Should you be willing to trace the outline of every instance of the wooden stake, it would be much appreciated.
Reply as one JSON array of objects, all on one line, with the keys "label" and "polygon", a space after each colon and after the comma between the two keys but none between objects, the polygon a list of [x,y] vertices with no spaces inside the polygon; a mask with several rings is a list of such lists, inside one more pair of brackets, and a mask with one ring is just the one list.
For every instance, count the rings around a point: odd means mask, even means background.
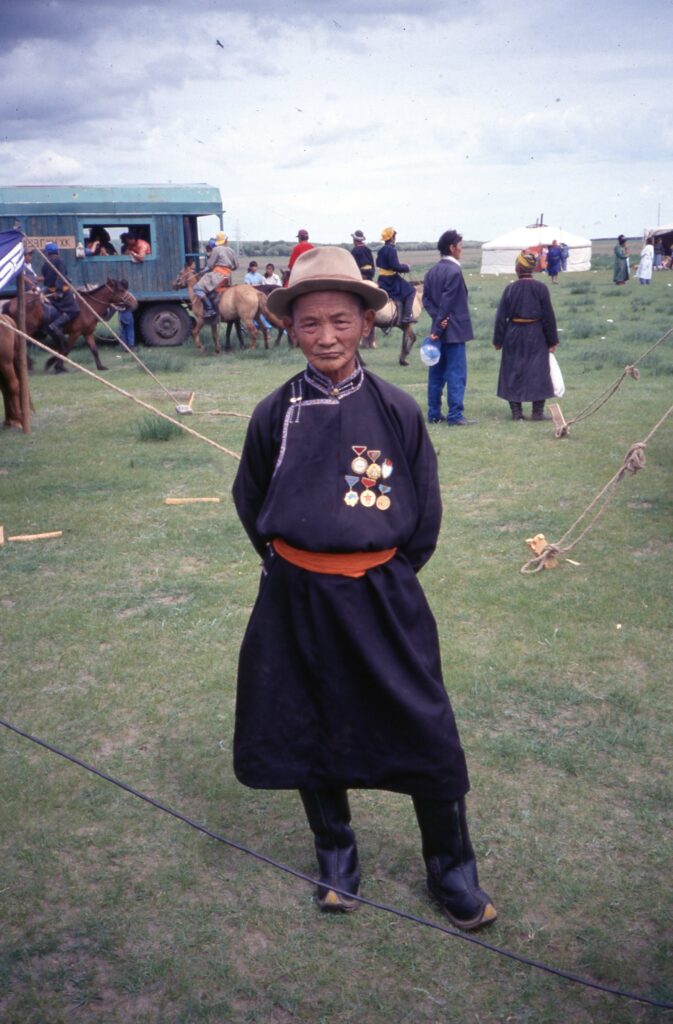
[{"label": "wooden stake", "polygon": [[569,434],[569,430],[559,404],[555,403],[549,404],[549,409],[555,429],[555,436],[558,438],[570,435]]},{"label": "wooden stake", "polygon": [[18,372],[20,391],[21,414],[23,433],[31,433],[31,402],[28,375],[28,365],[27,346],[25,336],[26,327],[25,312],[25,286],[23,270],[18,274],[17,283],[18,326],[20,331],[25,333],[17,335],[18,343]]},{"label": "wooden stake", "polygon": [[63,531],[56,531],[33,534],[25,534],[9,536],[5,537],[4,528],[0,525],[0,547],[6,542],[30,542],[35,540],[56,538],[63,536]]},{"label": "wooden stake", "polygon": [[164,499],[166,505],[184,505],[198,503],[220,503],[220,497],[193,497],[173,498],[169,497]]}]

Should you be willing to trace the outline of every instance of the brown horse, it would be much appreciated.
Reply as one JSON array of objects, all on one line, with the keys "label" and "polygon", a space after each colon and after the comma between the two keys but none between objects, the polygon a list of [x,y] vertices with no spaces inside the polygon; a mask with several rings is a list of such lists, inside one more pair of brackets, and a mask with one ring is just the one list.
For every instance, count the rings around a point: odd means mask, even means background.
[{"label": "brown horse", "polygon": [[[116,308],[122,304],[131,309],[136,309],[139,303],[128,290],[128,281],[108,278],[106,283],[86,292],[74,291],[80,311],[78,316],[63,327],[66,338],[66,345],[58,354],[67,356],[74,347],[79,337],[83,336],[94,358],[97,369],[102,371],[107,370],[100,359],[95,340],[95,330],[99,321],[88,306],[104,320],[109,320]],[[43,295],[35,291],[26,292],[25,300],[26,332],[36,338],[48,332],[51,308]],[[55,372],[64,372],[66,368],[59,356],[52,356],[46,361],[45,368],[54,367]],[[18,324],[17,299],[13,298],[6,305],[5,312]]]},{"label": "brown horse", "polygon": [[264,340],[265,349],[269,347],[268,333],[261,320],[262,314],[278,327],[283,325],[268,313],[265,295],[249,284],[233,285],[225,288],[218,294],[217,303],[218,317],[209,322],[205,320],[202,300],[194,293],[197,276],[193,263],[188,261],[172,284],[175,290],[187,288],[191,307],[195,322],[191,332],[195,345],[201,352],[205,351],[200,338],[200,332],[205,323],[210,323],[215,353],[221,352],[219,337],[219,322],[227,323],[226,347],[229,348],[231,325],[236,326],[240,347],[244,347],[239,323],[243,322],[250,336],[252,350],[257,347],[257,328],[254,321],[258,320]]},{"label": "brown horse", "polygon": [[5,416],[4,427],[23,429],[23,423],[19,374],[19,336],[16,332],[14,322],[10,317],[0,314],[0,390],[3,396]]},{"label": "brown horse", "polygon": [[386,335],[396,326],[402,331],[402,342],[399,359],[400,366],[409,366],[407,358],[416,339],[416,334],[413,327],[420,317],[423,309],[422,304],[423,282],[412,282],[415,288],[416,294],[413,301],[412,314],[414,319],[411,323],[405,324],[400,323],[400,313],[398,305],[390,298],[382,309],[376,312],[374,326],[370,334],[362,339],[361,347],[366,348],[375,347],[374,338],[376,327],[380,327]]}]

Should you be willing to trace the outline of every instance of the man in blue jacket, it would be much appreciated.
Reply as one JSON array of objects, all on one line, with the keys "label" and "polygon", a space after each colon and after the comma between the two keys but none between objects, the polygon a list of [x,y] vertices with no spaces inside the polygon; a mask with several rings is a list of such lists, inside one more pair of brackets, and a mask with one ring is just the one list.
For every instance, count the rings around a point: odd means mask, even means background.
[{"label": "man in blue jacket", "polygon": [[474,423],[464,416],[464,395],[467,379],[467,368],[465,343],[473,338],[473,333],[468,304],[468,292],[461,272],[462,236],[454,229],[443,232],[439,239],[437,247],[441,257],[437,264],[424,276],[423,304],[432,319],[431,338],[440,342],[440,360],[428,369],[428,421],[435,424],[444,420],[441,409],[443,389],[446,385],[448,412],[446,422],[450,426]]}]

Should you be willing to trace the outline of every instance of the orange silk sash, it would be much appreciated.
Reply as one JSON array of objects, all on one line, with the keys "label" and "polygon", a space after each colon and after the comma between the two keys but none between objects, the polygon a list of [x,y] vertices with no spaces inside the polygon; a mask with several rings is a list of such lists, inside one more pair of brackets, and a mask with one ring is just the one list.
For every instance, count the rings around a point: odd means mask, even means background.
[{"label": "orange silk sash", "polygon": [[324,552],[313,552],[295,548],[280,538],[274,538],[272,545],[277,554],[292,564],[306,570],[318,573],[340,575],[353,578],[363,577],[366,571],[389,561],[396,555],[397,547],[374,552],[330,553]]}]

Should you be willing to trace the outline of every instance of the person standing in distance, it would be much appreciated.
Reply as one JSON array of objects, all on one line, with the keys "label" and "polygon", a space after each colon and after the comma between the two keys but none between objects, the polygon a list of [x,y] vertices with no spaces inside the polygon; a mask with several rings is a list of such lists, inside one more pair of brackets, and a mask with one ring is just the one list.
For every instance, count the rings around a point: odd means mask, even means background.
[{"label": "person standing in distance", "polygon": [[476,422],[464,416],[464,396],[467,380],[466,342],[474,338],[468,304],[468,291],[461,272],[462,237],[455,229],[449,229],[440,236],[437,246],[441,258],[424,277],[423,304],[432,321],[431,339],[440,343],[440,360],[428,369],[428,422],[433,423],[443,422],[442,397],[445,386],[448,410],[446,421],[449,426],[464,426]]},{"label": "person standing in distance", "polygon": [[307,230],[302,228],[297,232],[297,243],[294,247],[290,255],[288,262],[288,266],[284,273],[284,286],[286,286],[289,279],[289,275],[298,257],[305,252],[315,248],[309,240],[309,234]]}]

